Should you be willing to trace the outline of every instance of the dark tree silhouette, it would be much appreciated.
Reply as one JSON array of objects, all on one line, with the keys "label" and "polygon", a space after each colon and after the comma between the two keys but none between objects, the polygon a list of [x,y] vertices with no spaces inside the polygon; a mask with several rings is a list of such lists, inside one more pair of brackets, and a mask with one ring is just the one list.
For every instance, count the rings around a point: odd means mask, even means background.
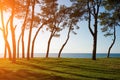
[{"label": "dark tree silhouette", "polygon": [[[97,46],[97,42],[98,28],[98,21],[99,11],[101,4],[102,0],[87,0],[87,4],[88,14],[88,25],[89,31],[90,31],[93,38],[93,46],[92,59],[95,60],[96,60],[96,56]],[[94,22],[94,26],[95,27],[91,28],[91,16],[93,18]]]},{"label": "dark tree silhouette", "polygon": [[49,21],[47,23],[48,28],[46,29],[50,31],[50,36],[48,42],[47,50],[46,54],[46,58],[48,58],[49,54],[49,52],[51,41],[53,37],[57,37],[60,35],[56,33],[60,31],[59,24],[61,23],[57,21],[59,19],[57,15],[58,15],[58,7],[57,0],[52,0],[50,1],[46,0],[45,0],[42,2],[43,6],[41,6],[41,8],[43,15],[41,16],[44,16],[45,21]]},{"label": "dark tree silhouette", "polygon": [[[38,28],[34,36],[32,41],[31,54],[31,58],[35,57],[34,56],[34,49],[35,41],[37,37],[38,34],[43,27],[45,23],[42,23],[41,21],[42,17],[41,19],[39,15],[40,14],[34,16],[34,22],[33,27],[37,27]],[[38,1],[38,3],[39,3],[39,2]]]},{"label": "dark tree silhouette", "polygon": [[31,53],[31,58],[35,57],[34,56],[34,49],[35,41],[40,30],[43,28],[44,24],[44,22],[37,30],[32,42],[32,46]]},{"label": "dark tree silhouette", "polygon": [[59,59],[61,55],[63,49],[67,43],[70,37],[70,35],[72,28],[72,22],[69,27],[68,33],[67,34],[67,38],[64,43],[60,49],[58,56]]},{"label": "dark tree silhouette", "polygon": [[[100,10],[98,9],[100,9],[102,0],[83,0],[85,1],[81,0],[70,0],[74,2],[76,1],[80,3],[75,3],[73,4],[78,4],[83,3],[81,4],[85,6],[83,6],[86,11],[88,16],[86,18],[86,14],[85,13],[85,18],[88,22],[88,27],[91,34],[93,38],[93,45],[92,58],[94,60],[96,60],[97,44],[97,38],[98,32],[97,34],[98,30],[98,18],[99,12]],[[90,25],[93,24],[93,27]],[[94,20],[91,20],[92,19]]]},{"label": "dark tree silhouette", "polygon": [[[19,4],[22,4],[20,8],[21,12],[19,14],[19,18],[23,20],[23,24],[21,26],[21,32],[18,39],[18,48],[17,46],[18,50],[18,54],[19,52],[19,45],[20,47],[19,43],[20,45],[20,41],[21,39],[22,47],[22,58],[25,58],[25,46],[24,41],[25,29],[30,26],[30,19],[31,13],[30,15],[31,11],[30,8],[31,4],[30,6],[30,1],[28,0],[24,1],[20,1]],[[23,3],[24,3],[24,4],[23,5]]]},{"label": "dark tree silhouette", "polygon": [[[35,28],[33,27],[38,28],[33,38],[31,46],[31,58],[35,57],[34,56],[34,49],[35,41],[39,32],[43,27],[45,23],[40,22],[43,21],[40,19],[42,19],[40,15],[40,11],[39,13],[35,13],[34,11],[35,14],[33,18],[32,19],[33,23],[32,28]],[[34,9],[36,4],[40,4],[40,1],[36,1],[35,3],[34,1]]]},{"label": "dark tree silhouette", "polygon": [[26,11],[24,21],[21,29],[21,33],[22,37],[21,35],[22,39],[21,41],[22,43],[22,58],[25,58],[25,53],[24,40],[24,35],[25,29],[27,22],[28,17],[27,19],[29,12],[30,1],[28,0],[27,0],[26,5]]},{"label": "dark tree silhouette", "polygon": [[[32,30],[34,18],[35,10],[34,10],[35,8],[35,4],[36,0],[32,0],[34,1],[31,1],[32,5],[32,12],[30,24],[30,29],[29,33],[28,40],[27,53],[27,60],[31,59],[30,58],[30,46],[31,40]],[[29,1],[30,1],[31,0],[29,0]]]},{"label": "dark tree silhouette", "polygon": [[110,54],[110,52],[112,48],[115,43],[116,39],[116,27],[114,25],[114,29],[113,36],[114,36],[113,41],[108,50],[108,53],[107,58],[109,58]]},{"label": "dark tree silhouette", "polygon": [[102,12],[99,17],[101,25],[103,25],[103,26],[102,30],[101,28],[102,32],[107,32],[105,34],[106,38],[108,36],[112,36],[113,34],[113,40],[110,46],[109,46],[107,58],[109,58],[111,50],[115,43],[116,39],[116,27],[119,26],[120,26],[119,23],[120,25],[120,4],[119,0],[107,0],[102,3],[104,8],[105,8],[105,12]]},{"label": "dark tree silhouette", "polygon": [[77,24],[81,18],[85,11],[85,9],[82,9],[83,5],[82,3],[80,6],[80,2],[78,7],[78,4],[73,4],[71,7],[67,7],[63,6],[61,10],[62,11],[64,16],[62,22],[62,27],[65,28],[63,27],[68,27],[67,37],[65,41],[61,47],[58,55],[58,58],[60,58],[62,51],[68,42],[70,38],[70,33],[73,32],[74,34],[78,34],[75,32],[75,29],[79,29],[79,26]]}]

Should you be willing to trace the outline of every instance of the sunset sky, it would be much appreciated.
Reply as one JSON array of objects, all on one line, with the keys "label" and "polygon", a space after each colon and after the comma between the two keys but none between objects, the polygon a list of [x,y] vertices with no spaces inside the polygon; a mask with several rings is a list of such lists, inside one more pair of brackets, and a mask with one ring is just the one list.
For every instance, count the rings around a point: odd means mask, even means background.
[{"label": "sunset sky", "polygon": [[[77,35],[71,34],[71,36],[69,41],[65,47],[62,53],[91,53],[92,51],[93,46],[93,42],[92,37],[88,29],[88,27],[87,22],[83,21],[82,21],[77,24],[81,27],[79,28],[81,29],[77,30]],[[50,33],[45,31],[45,29],[42,29],[42,30],[37,37],[37,39],[35,45],[35,53],[46,53],[47,47],[47,43]],[[101,29],[101,26],[99,26],[98,33],[98,41],[97,52],[100,53],[107,53],[108,48],[110,45],[112,41],[112,37],[103,37],[104,33],[102,33],[100,29]],[[58,53],[60,48],[65,40],[66,40],[66,37],[67,33],[66,35],[67,27],[66,30],[65,30],[59,33],[62,35],[58,38],[53,38],[51,43],[50,52],[51,53]],[[117,30],[117,38],[116,42],[111,51],[113,53],[120,53],[120,34],[119,36],[120,32],[120,27],[118,27]],[[4,41],[2,37],[3,37],[2,32],[0,32],[0,53],[3,53],[4,51]],[[16,22],[16,23],[18,26],[16,30],[16,38],[17,40],[21,29],[19,26],[21,24],[20,21]],[[58,1],[60,4],[64,4],[68,6],[72,3],[69,2],[69,0],[60,0]],[[28,32],[29,30],[26,30],[25,33],[25,45],[27,48],[27,44]],[[32,35],[34,35],[36,31],[36,30],[34,27]],[[11,38],[9,37],[8,39],[10,40]],[[118,32],[119,30],[119,34]]]}]

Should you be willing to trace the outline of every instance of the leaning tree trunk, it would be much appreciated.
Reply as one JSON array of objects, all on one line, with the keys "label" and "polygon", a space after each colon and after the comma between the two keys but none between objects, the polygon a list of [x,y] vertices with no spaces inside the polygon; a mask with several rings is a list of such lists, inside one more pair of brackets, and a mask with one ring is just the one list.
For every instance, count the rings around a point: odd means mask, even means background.
[{"label": "leaning tree trunk", "polygon": [[7,50],[8,48],[8,56],[11,61],[11,51],[9,43],[7,39],[8,33],[8,25],[10,18],[8,20],[6,25],[6,29],[4,23],[3,11],[1,7],[1,11],[0,12],[1,12],[1,16],[2,26],[3,29],[2,30],[5,43],[5,50],[4,57],[6,57]]},{"label": "leaning tree trunk", "polygon": [[19,58],[19,52],[20,40],[22,36],[21,33],[18,39],[17,46],[17,58]]},{"label": "leaning tree trunk", "polygon": [[[5,36],[4,38],[5,33],[4,22],[3,16],[3,12],[2,8],[0,9],[1,15],[1,16],[2,27],[4,27],[0,30],[3,32],[4,42],[5,40]],[[7,45],[5,43],[4,52],[4,57],[6,60],[7,52]]]},{"label": "leaning tree trunk", "polygon": [[114,38],[113,41],[108,50],[108,53],[107,58],[111,57],[110,56],[110,53],[112,48],[115,43],[116,39],[116,29],[114,25],[114,36],[113,34]]},{"label": "leaning tree trunk", "polygon": [[70,37],[71,27],[70,25],[68,32],[67,37],[67,38],[65,42],[62,46],[59,52],[58,57],[59,59],[61,55],[61,53],[63,49],[67,43]]},{"label": "leaning tree trunk", "polygon": [[13,0],[13,4],[12,9],[10,22],[10,27],[12,39],[12,43],[13,49],[12,47],[13,51],[13,57],[12,62],[15,63],[16,61],[16,43],[15,32],[15,28],[13,27],[13,23],[14,13],[15,1],[16,0]]},{"label": "leaning tree trunk", "polygon": [[55,28],[53,28],[49,38],[47,47],[46,58],[48,58],[49,54],[49,52],[51,41],[54,36],[54,35],[56,32]]},{"label": "leaning tree trunk", "polygon": [[31,57],[32,59],[34,56],[34,47],[35,41],[39,32],[44,25],[44,22],[38,29],[33,39],[32,44]]},{"label": "leaning tree trunk", "polygon": [[47,51],[46,56],[47,59],[49,55],[50,44],[53,37],[53,33],[52,32],[48,41]]},{"label": "leaning tree trunk", "polygon": [[6,57],[7,51],[8,49],[8,56],[10,61],[12,59],[10,46],[8,42],[6,37],[4,35],[5,45],[6,49],[5,47],[5,53],[4,57]]},{"label": "leaning tree trunk", "polygon": [[5,44],[8,51],[8,56],[10,60],[12,59],[10,46],[7,40],[5,40]]},{"label": "leaning tree trunk", "polygon": [[27,18],[28,16],[30,3],[29,0],[27,0],[27,5],[25,17],[24,22],[22,26],[22,30],[21,28],[22,32],[21,33],[22,37],[21,41],[22,45],[22,58],[25,58],[25,52],[24,39],[25,25],[26,27]]},{"label": "leaning tree trunk", "polygon": [[[27,52],[27,60],[31,59],[30,58],[30,48],[31,40],[32,30],[34,19],[34,14],[35,4],[35,0],[32,2],[32,16],[30,28],[28,40],[28,44],[27,49],[28,47]],[[29,1],[30,1],[31,0],[29,0]]]}]

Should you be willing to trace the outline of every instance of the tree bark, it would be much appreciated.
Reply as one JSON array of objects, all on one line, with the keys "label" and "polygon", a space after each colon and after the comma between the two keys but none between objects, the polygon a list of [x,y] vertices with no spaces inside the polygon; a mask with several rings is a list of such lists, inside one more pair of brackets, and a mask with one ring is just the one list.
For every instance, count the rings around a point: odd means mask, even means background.
[{"label": "tree bark", "polygon": [[93,38],[93,50],[92,59],[95,60],[96,60],[96,56],[97,44],[97,34],[96,32]]},{"label": "tree bark", "polygon": [[52,32],[48,41],[47,51],[46,56],[47,59],[49,55],[50,44],[53,37],[53,33]]},{"label": "tree bark", "polygon": [[24,40],[24,35],[26,23],[29,11],[30,2],[31,1],[27,0],[27,4],[26,13],[23,25],[22,26],[22,30],[21,28],[22,31],[21,33],[22,37],[22,41],[21,39],[22,45],[22,58],[25,58],[25,53]]},{"label": "tree bark", "polygon": [[68,31],[68,32],[66,41],[64,43],[60,49],[58,56],[59,59],[61,57],[61,53],[63,49],[67,43],[70,37],[71,28],[71,24]]},{"label": "tree bark", "polygon": [[[89,32],[90,30],[92,37],[93,35],[93,49],[92,56],[92,60],[96,60],[96,56],[97,46],[97,37],[98,33],[97,35],[98,23],[98,17],[99,9],[101,4],[101,0],[100,1],[96,0],[96,4],[91,3],[93,4],[90,6],[91,1],[89,0],[88,0],[87,4],[88,10],[88,22]],[[91,15],[93,15],[94,19],[94,28],[93,29],[95,30],[92,30],[91,25]],[[91,8],[90,7],[92,7],[92,11]],[[93,2],[95,2],[94,0]]]},{"label": "tree bark", "polygon": [[22,58],[25,58],[25,53],[24,40],[24,33],[25,29],[26,28],[22,29],[22,41],[21,39],[22,45]]},{"label": "tree bark", "polygon": [[5,38],[5,34],[2,35],[4,35],[5,45],[6,49],[5,53],[5,57],[8,49],[8,55],[10,61],[12,59],[10,46],[8,42],[6,36]]},{"label": "tree bark", "polygon": [[94,5],[93,7],[93,11],[94,15],[93,13],[94,21],[94,29],[93,42],[93,52],[92,59],[95,60],[96,60],[96,56],[97,48],[97,40],[98,30],[97,32],[98,28],[98,18],[99,10],[101,3],[102,0],[98,1],[100,0],[97,0],[96,8]]},{"label": "tree bark", "polygon": [[108,50],[108,53],[107,58],[111,57],[110,56],[110,53],[112,48],[115,43],[116,39],[116,29],[114,25],[114,33],[113,37],[114,37],[113,41]]},{"label": "tree bark", "polygon": [[7,50],[8,48],[8,54],[9,60],[13,59],[11,57],[11,51],[9,43],[7,39],[8,33],[8,25],[10,18],[8,19],[7,24],[5,29],[4,20],[2,7],[1,9],[1,15],[2,27],[3,29],[2,30],[5,43],[5,51],[4,55],[5,53],[4,57],[6,57]]},{"label": "tree bark", "polygon": [[95,60],[96,60],[96,56],[97,46],[97,28],[98,30],[97,21],[97,17],[98,17],[96,13],[95,15],[95,19],[94,30],[93,43],[93,52],[92,59]]},{"label": "tree bark", "polygon": [[20,34],[17,44],[17,58],[19,58],[19,52],[20,40],[22,35]]},{"label": "tree bark", "polygon": [[28,40],[28,44],[27,55],[27,60],[31,59],[30,58],[30,46],[31,40],[32,30],[34,18],[34,12],[35,4],[35,0],[32,2],[32,16],[30,28]]},{"label": "tree bark", "polygon": [[12,37],[12,41],[13,51],[13,57],[12,62],[15,63],[16,61],[16,43],[15,32],[15,28],[13,27],[13,23],[14,13],[15,1],[13,0],[12,10],[11,15],[10,24],[10,28]]},{"label": "tree bark", "polygon": [[44,25],[44,22],[38,29],[33,39],[32,44],[31,57],[32,59],[34,56],[34,47],[35,41],[39,32]]},{"label": "tree bark", "polygon": [[4,51],[4,59],[6,59],[7,53],[7,46],[5,44]]}]

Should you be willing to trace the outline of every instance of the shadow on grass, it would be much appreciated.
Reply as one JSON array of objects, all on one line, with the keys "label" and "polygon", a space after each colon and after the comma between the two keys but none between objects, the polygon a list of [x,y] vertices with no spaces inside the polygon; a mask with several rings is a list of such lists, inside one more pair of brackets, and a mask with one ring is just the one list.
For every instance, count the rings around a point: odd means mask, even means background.
[{"label": "shadow on grass", "polygon": [[[94,77],[90,75],[89,76],[84,74],[78,74],[79,73],[67,72],[67,71],[60,71],[60,70],[49,69],[49,68],[42,67],[34,64],[36,64],[24,63],[24,62],[20,62],[20,63],[19,62],[17,63],[18,65],[24,65],[29,67],[34,68],[39,70],[44,70],[53,73],[54,72],[54,73],[59,73],[59,74],[66,74],[71,76],[77,76],[77,77],[88,78],[88,79],[97,79],[97,80],[114,80],[114,79],[110,79],[110,78],[103,78],[103,77],[94,76]],[[71,78],[69,79],[69,78],[65,78],[60,76],[56,76],[55,74],[51,76],[51,75],[48,75],[47,76],[45,75],[44,77],[49,77],[49,79],[48,80],[76,80],[74,78]],[[89,70],[89,71],[96,71],[97,69],[91,69],[89,67],[86,66],[80,66],[80,67],[77,67],[77,66],[68,66],[69,69],[70,67],[74,69],[74,68],[80,68],[84,70]],[[35,76],[39,78],[40,76],[37,76],[37,74],[34,74]],[[98,72],[104,72],[102,70],[101,71],[99,70]],[[47,79],[43,79],[43,80],[47,80]],[[63,66],[66,66],[66,65],[63,65]],[[30,73],[29,73],[29,76],[30,76]],[[40,80],[42,80],[41,78]],[[82,67],[82,68],[81,67]],[[39,74],[38,74],[39,75]]]},{"label": "shadow on grass", "polygon": [[23,69],[16,71],[12,72],[14,71],[4,69],[0,69],[0,80],[70,80],[72,79],[62,77],[60,76],[53,76],[48,74],[40,73],[36,73],[32,71]]},{"label": "shadow on grass", "polygon": [[[76,68],[80,69],[91,72],[94,72],[108,74],[120,74],[120,70],[118,69],[108,69],[102,68],[104,69],[98,68],[92,68],[94,67],[91,68],[90,66],[82,65],[78,66],[72,65],[65,65],[68,66],[70,68]],[[116,73],[116,71],[117,71],[117,72]]]}]

